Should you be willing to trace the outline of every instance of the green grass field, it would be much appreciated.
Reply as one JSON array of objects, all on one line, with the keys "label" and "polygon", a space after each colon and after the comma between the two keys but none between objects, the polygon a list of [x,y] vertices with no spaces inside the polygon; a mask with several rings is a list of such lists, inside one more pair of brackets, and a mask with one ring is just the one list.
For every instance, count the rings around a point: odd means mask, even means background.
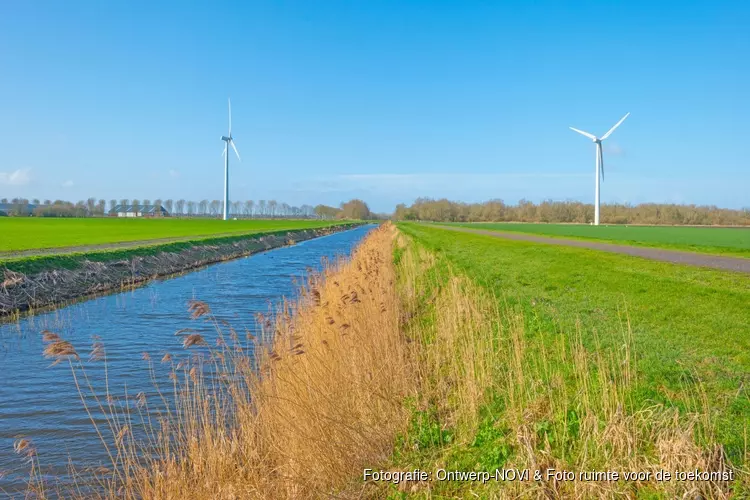
[{"label": "green grass field", "polygon": [[86,246],[187,237],[196,238],[286,230],[323,227],[334,224],[330,221],[310,220],[242,220],[232,221],[187,219],[136,219],[114,218],[24,218],[2,217],[0,221],[0,252],[16,252],[28,250]]},{"label": "green grass field", "polygon": [[[632,328],[638,378],[632,396],[633,406],[641,408],[660,403],[686,411],[696,403],[685,399],[686,387],[701,386],[700,391],[687,391],[697,399],[705,398],[715,420],[717,438],[735,463],[742,463],[747,453],[750,410],[750,279],[741,274],[671,264],[584,249],[546,245],[493,238],[489,236],[455,232],[423,224],[400,223],[398,227],[422,246],[440,256],[479,285],[496,293],[499,301],[522,310],[530,348],[553,347],[560,335],[571,335],[580,330],[584,346],[593,352],[601,348],[621,349],[623,322],[629,317]],[[615,228],[626,233],[632,228]]]},{"label": "green grass field", "polygon": [[503,223],[458,223],[453,225],[479,229],[526,233],[547,236],[591,240],[640,246],[658,247],[706,253],[724,254],[750,257],[750,228],[729,228],[657,226],[627,226],[613,225],[601,226],[557,224]]}]

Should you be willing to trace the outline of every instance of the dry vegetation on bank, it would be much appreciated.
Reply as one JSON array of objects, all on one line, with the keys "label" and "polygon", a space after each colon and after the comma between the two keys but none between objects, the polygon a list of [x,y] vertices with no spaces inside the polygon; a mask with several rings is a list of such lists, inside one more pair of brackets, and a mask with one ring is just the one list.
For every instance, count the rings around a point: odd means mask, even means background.
[{"label": "dry vegetation on bank", "polygon": [[[621,497],[650,492],[668,498],[685,495],[724,498],[735,488],[749,485],[744,474],[732,485],[725,481],[599,483],[540,481],[504,483],[440,483],[362,484],[363,468],[394,470],[449,468],[490,471],[498,467],[541,469],[646,471],[695,469],[721,471],[731,467],[712,438],[713,424],[699,385],[684,387],[694,404],[684,412],[662,406],[633,409],[629,394],[638,376],[627,317],[624,313],[618,349],[585,350],[578,332],[561,332],[555,345],[540,343],[526,333],[522,314],[451,268],[440,256],[426,250],[387,224],[374,231],[347,262],[333,266],[321,275],[311,275],[300,303],[284,305],[275,324],[267,322],[264,338],[253,339],[212,316],[208,304],[193,302],[190,309],[195,320],[215,322],[217,337],[184,336],[184,346],[205,356],[173,367],[175,402],[167,413],[157,411],[160,401],[145,401],[134,413],[113,417],[102,431],[104,443],[111,447],[112,465],[100,477],[102,496],[134,498],[260,498],[381,497],[394,494],[545,498]],[[86,376],[74,347],[51,335],[47,354],[54,358],[66,357],[82,382]],[[147,443],[134,438],[133,425],[150,423]],[[32,491],[45,495],[39,476],[32,476]],[[91,362],[106,362],[101,344]]]},{"label": "dry vegetation on bank", "polygon": [[[211,313],[208,305],[197,301],[191,305],[192,316],[197,320],[216,323],[216,339],[207,339],[194,334],[185,337],[184,347],[203,353],[204,359],[174,366],[175,400],[167,414],[156,411],[161,401],[145,401],[137,413],[117,416],[103,403],[105,412],[111,415],[109,425],[101,429],[104,443],[110,447],[114,465],[100,483],[106,497],[149,498],[318,498],[333,491],[362,489],[357,480],[364,466],[388,461],[396,435],[405,428],[409,412],[401,403],[415,389],[406,344],[400,332],[391,249],[394,227],[388,226],[375,230],[356,251],[351,261],[330,267],[323,275],[311,275],[300,304],[284,304],[275,324],[266,323],[264,337],[256,340],[234,330]],[[47,351],[51,357],[64,356],[71,361],[74,372],[82,379],[80,358],[64,340],[52,338]],[[129,430],[143,422],[150,428],[148,443],[144,445]],[[39,492],[45,490],[36,479],[32,487]]]}]

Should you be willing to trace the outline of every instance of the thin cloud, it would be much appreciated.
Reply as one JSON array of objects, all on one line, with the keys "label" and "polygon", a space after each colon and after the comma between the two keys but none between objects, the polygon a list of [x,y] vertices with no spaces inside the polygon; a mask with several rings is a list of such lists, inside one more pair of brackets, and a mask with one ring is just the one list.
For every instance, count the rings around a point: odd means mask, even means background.
[{"label": "thin cloud", "polygon": [[392,182],[423,181],[447,181],[452,179],[471,180],[488,180],[549,178],[568,178],[587,177],[587,174],[577,173],[554,173],[515,172],[511,173],[431,173],[409,174],[349,174],[339,175],[338,179],[349,181],[369,181]]},{"label": "thin cloud", "polygon": [[169,172],[170,177],[171,177],[174,179],[176,179],[180,177],[180,172],[174,169],[170,169]]},{"label": "thin cloud", "polygon": [[605,142],[603,146],[604,152],[610,155],[617,156],[625,156],[625,150],[621,146],[616,143],[609,143],[609,144]]},{"label": "thin cloud", "polygon": [[471,194],[479,196],[499,192],[510,192],[540,185],[553,185],[557,187],[580,182],[576,180],[590,177],[584,173],[509,172],[509,173],[391,173],[342,174],[329,177],[315,177],[299,181],[294,185],[296,191],[316,191],[330,194],[335,193],[346,195],[355,191],[371,193],[375,196],[445,196],[457,198],[464,198]]},{"label": "thin cloud", "polygon": [[0,185],[17,186],[21,186],[28,185],[31,181],[31,174],[30,176],[31,169],[28,168],[24,169],[19,169],[12,172],[0,172]]},{"label": "thin cloud", "polygon": [[65,180],[61,185],[62,187],[67,188],[74,186],[74,182],[71,180]]},{"label": "thin cloud", "polygon": [[[344,175],[339,175],[338,178],[344,180],[351,180],[356,181],[360,180],[364,181],[373,180],[406,180],[415,178],[421,174],[348,174]],[[433,175],[431,174],[422,174],[425,175]]]}]

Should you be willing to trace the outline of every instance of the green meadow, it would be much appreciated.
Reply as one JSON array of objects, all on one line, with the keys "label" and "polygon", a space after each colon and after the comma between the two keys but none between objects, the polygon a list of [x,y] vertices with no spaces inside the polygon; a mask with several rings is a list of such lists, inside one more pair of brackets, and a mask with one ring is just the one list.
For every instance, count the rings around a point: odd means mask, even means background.
[{"label": "green meadow", "polygon": [[[521,310],[526,344],[531,351],[554,350],[561,340],[579,335],[581,343],[592,356],[610,352],[616,357],[622,355],[624,329],[632,331],[632,347],[636,378],[625,399],[634,411],[658,405],[678,409],[684,415],[702,408],[708,412],[715,440],[722,444],[730,460],[739,465],[747,460],[750,420],[750,279],[744,274],[671,264],[592,250],[501,239],[485,235],[456,232],[425,224],[401,223],[397,227],[419,246],[439,257],[442,267],[449,266],[495,296],[501,310]],[[596,229],[627,232],[631,230],[658,239],[650,228],[573,228],[568,232],[577,236],[590,234]],[[731,238],[720,236],[710,240],[712,229],[698,232],[698,241],[731,242]],[[548,366],[543,371],[568,370],[563,361],[558,368]],[[690,235],[692,229],[683,232],[676,229],[673,235]],[[493,397],[501,402],[505,396],[498,393]],[[557,226],[533,226],[544,230]],[[492,451],[482,449],[480,444],[479,454]],[[608,232],[613,239],[620,233]]]},{"label": "green meadow", "polygon": [[458,223],[453,225],[478,229],[524,233],[554,237],[581,239],[640,246],[658,247],[704,253],[724,254],[750,257],[750,228],[693,227],[675,226],[639,226],[605,225],[596,226],[586,225],[559,224],[507,223]]},{"label": "green meadow", "polygon": [[0,217],[0,252],[18,252],[23,251],[99,245],[178,238],[202,238],[276,231],[325,227],[334,224],[330,221],[310,220],[236,220],[227,221],[212,219],[169,219],[103,218],[26,218]]}]

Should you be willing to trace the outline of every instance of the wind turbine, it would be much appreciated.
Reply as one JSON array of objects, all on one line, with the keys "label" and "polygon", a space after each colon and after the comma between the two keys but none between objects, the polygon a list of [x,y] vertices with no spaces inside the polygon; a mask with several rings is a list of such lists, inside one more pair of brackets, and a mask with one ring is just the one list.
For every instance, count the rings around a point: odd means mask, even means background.
[{"label": "wind turbine", "polygon": [[596,174],[595,195],[595,217],[594,224],[599,226],[600,218],[600,173],[603,180],[603,166],[602,141],[608,138],[619,125],[630,115],[629,111],[625,116],[618,121],[615,125],[600,138],[598,138],[594,135],[584,131],[571,127],[570,129],[591,139],[596,145],[596,165],[595,170]]},{"label": "wind turbine", "polygon": [[225,142],[225,146],[222,154],[223,154],[225,160],[224,185],[224,197],[223,220],[228,220],[229,202],[229,160],[228,147],[231,145],[239,161],[241,161],[240,156],[233,140],[231,130],[232,130],[231,109],[231,100],[228,98],[229,124],[229,129],[228,136],[222,136],[221,139]]}]

